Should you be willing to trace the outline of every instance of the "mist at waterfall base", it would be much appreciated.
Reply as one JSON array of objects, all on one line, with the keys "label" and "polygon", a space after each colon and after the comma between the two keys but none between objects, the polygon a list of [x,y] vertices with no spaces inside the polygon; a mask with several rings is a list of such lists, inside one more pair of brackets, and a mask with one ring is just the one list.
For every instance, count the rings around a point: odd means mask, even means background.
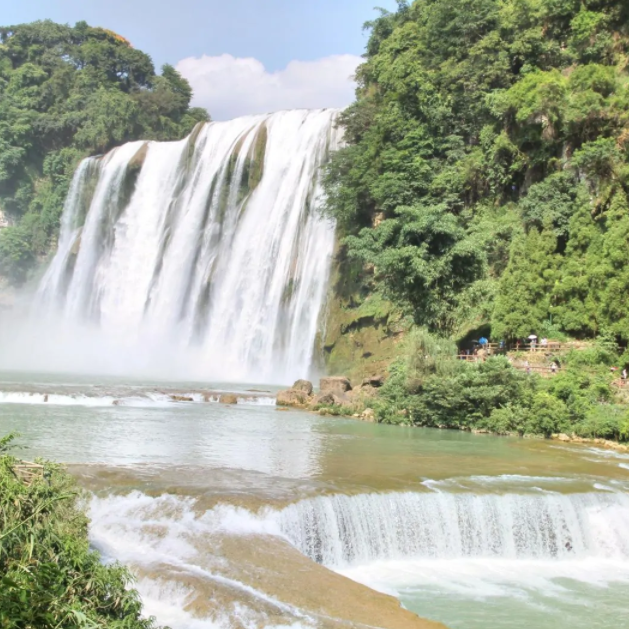
[{"label": "mist at waterfall base", "polygon": [[334,110],[284,112],[204,125],[180,143],[134,142],[122,146],[101,157],[84,160],[75,174],[64,209],[58,249],[35,293],[31,314],[2,324],[0,362],[1,369],[126,375],[181,380],[284,383],[312,375],[334,244],[334,225],[321,215],[321,168],[341,140]]}]

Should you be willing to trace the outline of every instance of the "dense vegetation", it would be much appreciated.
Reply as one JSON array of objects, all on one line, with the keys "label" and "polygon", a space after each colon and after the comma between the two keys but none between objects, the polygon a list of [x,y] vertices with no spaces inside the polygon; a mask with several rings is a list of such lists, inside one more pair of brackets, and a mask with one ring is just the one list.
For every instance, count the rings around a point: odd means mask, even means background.
[{"label": "dense vegetation", "polygon": [[607,332],[625,345],[629,340],[629,310],[625,307],[629,286],[629,74],[629,4],[623,0],[415,0],[412,4],[399,0],[397,13],[384,13],[372,23],[365,63],[358,69],[357,101],[342,115],[348,146],[335,157],[328,174],[329,210],[342,226],[348,265],[372,274],[371,285],[429,330],[460,338],[470,331],[489,325],[495,339],[561,332],[583,339]]},{"label": "dense vegetation", "polygon": [[90,550],[87,535],[87,518],[77,505],[79,494],[72,480],[58,465],[43,461],[43,469],[25,479],[18,468],[19,461],[6,453],[12,438],[0,438],[0,628],[5,629],[22,629],[31,627],[41,629],[101,627],[127,629],[152,629],[153,622],[140,617],[141,606],[138,593],[127,588],[131,581],[130,574],[121,565],[102,565],[99,554]]},{"label": "dense vegetation", "polygon": [[[379,294],[415,323],[404,356],[394,364],[375,411],[382,422],[524,434],[574,433],[586,437],[629,439],[629,415],[624,397],[611,386],[610,365],[629,365],[629,310],[626,306],[629,288],[629,4],[623,0],[403,0],[398,0],[398,9],[365,25],[371,32],[363,65],[358,70],[357,100],[341,117],[348,145],[335,156],[327,172],[328,212],[337,219],[343,234],[338,287],[344,310],[360,312],[363,303]],[[592,349],[568,354],[557,377],[545,379],[516,370],[505,358],[493,358],[477,365],[455,360],[457,345],[487,333],[497,341],[527,337],[530,333],[562,339],[593,339]]]},{"label": "dense vegetation", "polygon": [[470,430],[484,430],[498,434],[541,435],[548,437],[558,433],[574,434],[586,438],[604,438],[622,441],[629,440],[629,407],[617,402],[611,383],[610,367],[620,361],[614,341],[608,338],[601,338],[589,349],[572,352],[561,358],[561,369],[557,375],[547,379],[515,369],[505,357],[495,357],[479,363],[468,363],[456,359],[452,342],[429,334],[424,330],[416,330],[408,337],[406,357],[398,360],[392,367],[390,377],[383,388],[375,407],[378,420],[387,423]]},{"label": "dense vegetation", "polygon": [[172,66],[164,65],[161,75],[156,75],[151,59],[119,35],[101,28],[92,28],[82,21],[71,27],[46,21],[0,28],[0,211],[12,225],[0,231],[0,272],[18,283],[24,281],[37,259],[49,252],[58,232],[59,220],[72,175],[79,160],[85,156],[99,154],[129,140],[146,139],[165,140],[178,139],[189,133],[196,123],[209,119],[206,110],[189,108],[192,92],[189,84]]}]

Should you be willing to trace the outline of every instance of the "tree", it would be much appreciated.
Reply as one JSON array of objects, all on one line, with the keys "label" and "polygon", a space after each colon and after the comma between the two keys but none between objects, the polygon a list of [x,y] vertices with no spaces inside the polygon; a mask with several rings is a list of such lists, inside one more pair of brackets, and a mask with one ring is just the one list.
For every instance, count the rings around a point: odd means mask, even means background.
[{"label": "tree", "polygon": [[540,232],[533,228],[528,234],[520,234],[513,242],[509,264],[501,279],[492,321],[492,332],[498,338],[511,339],[528,337],[532,332],[539,331],[550,314],[551,295],[557,276],[556,238],[550,229],[546,229]]},{"label": "tree", "polygon": [[[327,173],[328,213],[337,219],[351,257],[364,263],[365,273],[375,272],[374,290],[383,292],[404,312],[431,329],[447,330],[454,313],[495,313],[490,321],[473,321],[473,326],[492,324],[494,337],[527,335],[551,320],[564,332],[589,337],[606,328],[629,340],[626,319],[616,295],[624,295],[629,258],[626,254],[626,216],[620,209],[629,192],[629,94],[626,65],[629,48],[629,5],[619,0],[601,2],[505,0],[416,0],[393,13],[384,12],[367,25],[371,32],[364,64],[357,70],[358,86],[356,100],[341,117],[348,145],[334,156]],[[482,294],[496,302],[483,308],[470,308],[469,297],[475,286],[499,286]]]},{"label": "tree", "polygon": [[485,260],[477,239],[467,234],[460,221],[442,207],[401,207],[396,208],[396,218],[386,219],[374,229],[363,230],[359,236],[347,239],[349,254],[376,268],[376,277],[381,279],[386,294],[397,301],[408,304],[414,314],[416,322],[447,331],[451,330],[453,309],[458,294],[465,286],[481,275]]},{"label": "tree", "polygon": [[43,21],[0,28],[0,210],[10,215],[15,227],[0,231],[0,267],[15,283],[23,282],[38,258],[47,254],[56,237],[64,200],[72,174],[80,159],[104,152],[124,142],[140,139],[172,140],[184,137],[197,123],[209,120],[206,110],[189,107],[192,91],[189,84],[172,66],[166,65],[158,77],[148,55],[133,48],[129,42],[118,34],[80,22],[73,27]]}]

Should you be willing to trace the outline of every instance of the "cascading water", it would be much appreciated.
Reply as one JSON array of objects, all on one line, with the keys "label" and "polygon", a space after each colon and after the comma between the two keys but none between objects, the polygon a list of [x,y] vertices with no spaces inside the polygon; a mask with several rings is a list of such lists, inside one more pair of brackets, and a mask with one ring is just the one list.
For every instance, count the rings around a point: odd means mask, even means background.
[{"label": "cascading water", "polygon": [[338,495],[304,500],[288,507],[278,514],[278,525],[292,544],[312,559],[331,567],[338,567],[380,560],[417,558],[432,559],[489,558],[520,559],[572,559],[592,556],[629,559],[629,500],[625,494],[588,493],[584,494],[505,495],[392,493],[350,496]]},{"label": "cascading water", "polygon": [[115,149],[104,157],[85,160],[76,173],[64,212],[58,251],[41,284],[37,302],[37,317],[55,312],[71,327],[90,325],[97,327],[104,347],[126,348],[126,355],[118,358],[121,372],[141,353],[149,363],[159,357],[162,363],[194,365],[185,375],[222,380],[282,382],[309,375],[334,245],[334,224],[320,215],[322,166],[341,141],[334,110],[314,111],[290,111],[198,127],[189,138],[175,143],[134,142]]}]

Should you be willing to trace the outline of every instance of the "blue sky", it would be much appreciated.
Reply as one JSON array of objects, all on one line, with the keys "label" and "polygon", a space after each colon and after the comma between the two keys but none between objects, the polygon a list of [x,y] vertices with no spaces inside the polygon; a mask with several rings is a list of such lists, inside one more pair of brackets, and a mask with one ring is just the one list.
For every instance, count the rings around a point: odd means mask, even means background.
[{"label": "blue sky", "polygon": [[58,22],[73,24],[80,20],[116,31],[131,41],[133,45],[151,55],[157,67],[166,62],[172,63],[190,80],[195,90],[195,104],[207,107],[216,119],[293,107],[342,107],[350,103],[353,87],[350,78],[364,49],[366,37],[362,30],[362,22],[375,17],[374,4],[393,10],[396,5],[394,0],[168,0],[4,0],[0,15],[4,25],[49,18]]}]

